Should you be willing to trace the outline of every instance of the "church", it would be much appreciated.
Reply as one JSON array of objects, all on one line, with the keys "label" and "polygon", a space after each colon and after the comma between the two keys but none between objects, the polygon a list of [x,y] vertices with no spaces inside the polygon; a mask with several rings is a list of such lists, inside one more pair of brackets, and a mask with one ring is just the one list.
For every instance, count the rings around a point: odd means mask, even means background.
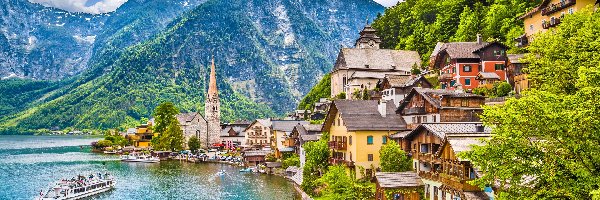
[{"label": "church", "polygon": [[221,143],[220,134],[221,130],[220,121],[220,103],[216,79],[216,71],[213,57],[211,64],[211,68],[208,91],[207,91],[205,103],[205,113],[203,118],[198,112],[186,113],[179,113],[176,117],[179,122],[180,127],[184,134],[186,145],[186,147],[190,137],[197,136],[201,144],[201,148],[207,149],[213,146],[213,144]]}]

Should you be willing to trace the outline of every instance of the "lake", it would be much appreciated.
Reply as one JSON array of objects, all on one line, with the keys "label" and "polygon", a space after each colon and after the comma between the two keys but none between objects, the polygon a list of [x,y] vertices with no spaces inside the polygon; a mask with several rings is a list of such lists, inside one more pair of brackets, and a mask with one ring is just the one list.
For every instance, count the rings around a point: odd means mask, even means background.
[{"label": "lake", "polygon": [[[117,181],[115,189],[103,194],[93,197],[93,199],[223,199],[240,200],[244,199],[271,200],[299,199],[291,183],[282,177],[259,174],[245,174],[237,172],[240,168],[228,165],[204,163],[198,164],[175,161],[166,161],[159,163],[124,163],[119,161],[117,155],[107,155],[91,153],[89,145],[92,141],[97,141],[98,137],[78,136],[0,136],[0,199],[33,199],[52,182],[66,178],[70,178],[80,174],[85,175],[97,172],[110,172]],[[227,172],[225,176],[215,176],[220,169]],[[83,150],[80,145],[87,145]]]}]

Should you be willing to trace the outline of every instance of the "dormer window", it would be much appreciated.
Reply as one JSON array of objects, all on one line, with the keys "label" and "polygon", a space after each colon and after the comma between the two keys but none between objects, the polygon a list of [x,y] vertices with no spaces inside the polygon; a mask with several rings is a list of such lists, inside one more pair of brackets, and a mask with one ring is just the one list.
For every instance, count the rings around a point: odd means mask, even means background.
[{"label": "dormer window", "polygon": [[369,68],[369,67],[368,63],[366,66],[365,64],[365,68]]}]

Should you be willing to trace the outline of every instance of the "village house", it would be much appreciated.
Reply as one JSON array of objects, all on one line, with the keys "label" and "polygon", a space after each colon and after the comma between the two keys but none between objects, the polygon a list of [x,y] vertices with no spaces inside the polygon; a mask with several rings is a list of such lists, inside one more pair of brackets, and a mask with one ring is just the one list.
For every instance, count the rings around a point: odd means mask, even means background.
[{"label": "village house", "polygon": [[395,113],[402,116],[410,129],[415,129],[420,123],[435,122],[472,122],[479,121],[478,115],[482,113],[483,110],[481,106],[485,104],[485,97],[479,95],[457,91],[437,89],[421,88],[414,88],[400,104]]},{"label": "village house", "polygon": [[518,47],[523,47],[528,45],[534,38],[536,33],[544,32],[560,24],[565,15],[574,13],[590,5],[594,5],[598,4],[598,0],[543,0],[541,4],[518,18],[523,20],[525,33],[516,39]]},{"label": "village house", "polygon": [[272,144],[271,142],[271,147],[274,151],[276,158],[281,158],[283,155],[283,153],[296,153],[295,145],[289,139],[291,138],[291,134],[295,126],[299,124],[305,125],[310,123],[306,121],[288,120],[271,120],[271,138]]},{"label": "village house", "polygon": [[257,119],[244,129],[246,143],[245,147],[255,148],[261,149],[265,147],[270,147],[271,143],[271,119]]},{"label": "village house", "polygon": [[413,170],[419,174],[425,186],[424,194],[426,199],[436,200],[441,199],[490,199],[479,187],[468,184],[467,182],[481,176],[480,172],[466,160],[461,159],[456,156],[459,152],[470,150],[472,145],[482,145],[481,139],[489,138],[491,135],[491,129],[482,125],[480,122],[450,122],[446,123],[424,123],[420,125],[414,130],[396,140],[402,144],[403,150],[409,154],[413,160]]},{"label": "village house", "polygon": [[221,126],[223,127],[220,135],[222,143],[223,144],[231,143],[237,146],[244,146],[246,145],[246,141],[244,129],[246,129],[250,124],[250,122],[246,121],[236,121],[236,122],[224,124]]},{"label": "village house", "polygon": [[[467,90],[475,89],[481,84],[476,79],[480,73],[493,73],[497,75],[491,78],[496,78],[500,81],[506,81],[507,77],[505,68],[507,63],[506,51],[508,48],[503,44],[496,42],[489,43],[482,41],[481,35],[477,35],[477,42],[462,42],[438,43],[430,57],[430,69],[439,69],[440,73],[439,79],[442,89],[455,89],[458,85]],[[481,76],[487,78],[487,74]]]},{"label": "village house", "polygon": [[509,81],[513,87],[513,91],[514,90],[516,94],[520,94],[522,91],[527,89],[530,87],[527,75],[523,70],[527,65],[522,59],[524,56],[524,54],[509,54],[508,57],[509,62],[508,67]]},{"label": "village house", "polygon": [[149,120],[146,124],[142,124],[136,127],[136,131],[134,135],[128,135],[128,138],[134,146],[134,147],[139,148],[150,148],[152,138],[157,136],[158,134],[153,132],[152,129],[153,124],[153,120]]},{"label": "village house", "polygon": [[376,190],[375,199],[378,200],[420,200],[422,199],[419,192],[423,190],[424,185],[421,179],[416,172],[376,172],[375,176],[376,182]]},{"label": "village house", "polygon": [[375,89],[377,83],[381,80],[388,74],[410,76],[412,67],[420,67],[421,60],[419,54],[414,51],[407,51],[387,49],[380,49],[381,40],[376,34],[376,30],[367,24],[360,33],[360,37],[355,42],[354,48],[342,48],[339,53],[331,74],[331,97],[334,97],[342,93],[346,94],[347,99],[352,99],[352,93],[365,90],[371,90]]},{"label": "village house", "polygon": [[343,164],[356,173],[357,178],[362,178],[359,168],[364,168],[367,176],[372,178],[373,172],[379,168],[379,151],[382,145],[386,144],[388,140],[388,136],[396,132],[408,130],[402,117],[393,113],[396,108],[391,101],[387,102],[384,101],[380,102],[373,100],[334,100],[331,106],[325,121],[322,131],[330,133],[330,140],[328,144],[332,152],[332,156],[330,160],[330,164]]},{"label": "village house", "polygon": [[386,75],[384,79],[378,84],[378,88],[382,91],[382,99],[388,101],[393,101],[395,106],[399,106],[400,102],[412,91],[412,88],[417,87],[428,88],[432,88],[432,85],[423,75],[415,76],[414,75],[410,76]]},{"label": "village house", "polygon": [[320,98],[319,101],[314,103],[314,106],[311,117],[309,118],[312,120],[323,120],[325,117],[329,108],[331,101],[327,98]]},{"label": "village house", "polygon": [[[184,136],[184,146],[187,147],[187,144],[189,140],[192,136],[196,136],[198,139],[202,135],[206,135],[207,131],[207,122],[199,113],[195,112],[190,112],[192,113],[181,113],[176,115],[176,119],[177,119],[180,127],[183,132]],[[201,143],[207,141],[200,141]]]},{"label": "village house", "polygon": [[320,124],[298,124],[293,128],[291,135],[286,142],[288,146],[295,146],[296,154],[298,154],[300,158],[300,167],[303,167],[306,160],[305,152],[303,146],[307,142],[311,142],[318,141],[322,135],[321,133],[322,125]]}]

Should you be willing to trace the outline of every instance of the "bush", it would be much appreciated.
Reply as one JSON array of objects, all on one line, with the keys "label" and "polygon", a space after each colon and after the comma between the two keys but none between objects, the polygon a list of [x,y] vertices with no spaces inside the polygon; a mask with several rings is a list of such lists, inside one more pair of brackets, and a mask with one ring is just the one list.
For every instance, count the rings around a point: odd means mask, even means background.
[{"label": "bush", "polygon": [[282,165],[283,169],[287,169],[289,166],[293,166],[300,167],[300,159],[298,155],[295,154],[283,160]]},{"label": "bush", "polygon": [[114,144],[109,140],[100,140],[97,142],[96,143],[94,147],[97,148],[101,148],[110,147]]},{"label": "bush", "polygon": [[494,84],[494,86],[493,90],[494,90],[497,97],[503,97],[508,95],[512,90],[512,88],[510,84],[506,82],[503,82],[499,84]]}]

